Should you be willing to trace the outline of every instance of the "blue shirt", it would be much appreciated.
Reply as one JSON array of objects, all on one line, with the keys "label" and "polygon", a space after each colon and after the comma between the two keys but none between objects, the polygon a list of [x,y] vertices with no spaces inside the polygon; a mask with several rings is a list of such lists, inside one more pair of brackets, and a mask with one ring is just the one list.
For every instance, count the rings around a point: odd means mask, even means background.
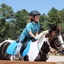
[{"label": "blue shirt", "polygon": [[20,34],[30,38],[32,37],[29,35],[29,31],[30,31],[34,34],[39,31],[40,25],[41,24],[37,23],[36,24],[33,22],[29,22],[26,26],[22,33]]}]

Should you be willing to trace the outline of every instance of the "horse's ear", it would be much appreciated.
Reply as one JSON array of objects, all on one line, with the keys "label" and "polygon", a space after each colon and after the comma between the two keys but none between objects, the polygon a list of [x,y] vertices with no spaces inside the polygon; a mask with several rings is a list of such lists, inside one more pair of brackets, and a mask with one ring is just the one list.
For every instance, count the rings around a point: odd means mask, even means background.
[{"label": "horse's ear", "polygon": [[52,28],[52,30],[56,31],[58,26],[56,25],[55,24]]},{"label": "horse's ear", "polygon": [[52,26],[52,27],[49,31],[50,34],[52,31],[56,31],[57,29],[57,25],[56,25]]}]

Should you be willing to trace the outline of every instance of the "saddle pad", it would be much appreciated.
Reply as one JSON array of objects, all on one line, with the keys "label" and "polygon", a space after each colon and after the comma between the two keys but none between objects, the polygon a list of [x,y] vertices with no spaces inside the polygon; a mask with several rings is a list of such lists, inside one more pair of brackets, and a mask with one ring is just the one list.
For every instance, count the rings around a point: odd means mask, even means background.
[{"label": "saddle pad", "polygon": [[18,44],[15,40],[14,42],[11,43],[8,47],[6,51],[7,54],[14,55],[16,54],[16,48]]},{"label": "saddle pad", "polygon": [[[8,47],[6,51],[7,54],[14,55],[16,54],[16,48],[18,44],[15,40],[14,42],[11,43]],[[25,57],[29,51],[31,44],[32,41],[30,40],[31,41],[27,42],[27,46],[23,52],[22,55],[22,57]]]},{"label": "saddle pad", "polygon": [[23,57],[25,57],[29,51],[31,44],[32,41],[30,40],[27,44],[27,46],[25,50],[23,51],[22,56]]}]

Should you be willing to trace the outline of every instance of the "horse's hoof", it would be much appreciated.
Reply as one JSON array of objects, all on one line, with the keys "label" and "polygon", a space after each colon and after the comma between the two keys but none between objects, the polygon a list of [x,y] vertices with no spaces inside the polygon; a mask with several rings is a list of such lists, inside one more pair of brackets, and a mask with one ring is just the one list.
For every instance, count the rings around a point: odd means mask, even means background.
[{"label": "horse's hoof", "polygon": [[18,59],[21,61],[25,61],[24,60],[22,57]]}]

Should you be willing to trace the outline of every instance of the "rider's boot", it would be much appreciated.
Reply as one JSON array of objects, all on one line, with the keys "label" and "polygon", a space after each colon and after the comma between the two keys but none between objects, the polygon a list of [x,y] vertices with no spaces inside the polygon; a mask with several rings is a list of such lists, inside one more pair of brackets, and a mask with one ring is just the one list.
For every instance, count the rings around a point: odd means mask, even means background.
[{"label": "rider's boot", "polygon": [[27,43],[23,43],[22,47],[21,48],[20,53],[22,54],[27,45],[25,44]]}]

